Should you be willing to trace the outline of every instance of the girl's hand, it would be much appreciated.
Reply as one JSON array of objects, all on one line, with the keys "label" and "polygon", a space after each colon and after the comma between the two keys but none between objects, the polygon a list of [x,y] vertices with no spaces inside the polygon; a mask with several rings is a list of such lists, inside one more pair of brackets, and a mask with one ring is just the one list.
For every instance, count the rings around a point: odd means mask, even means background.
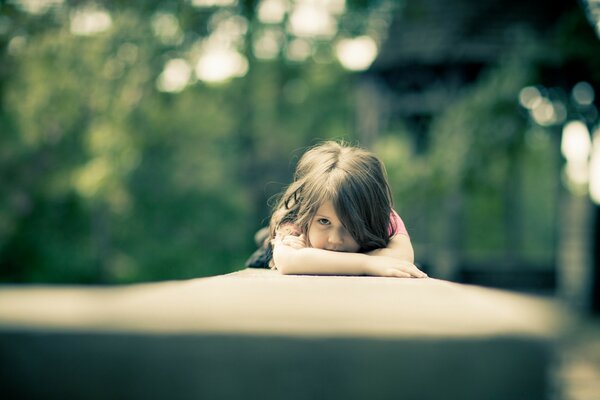
[{"label": "girl's hand", "polygon": [[279,244],[293,248],[298,249],[308,247],[304,235],[296,236],[291,235],[287,235],[282,237],[276,237],[273,244]]},{"label": "girl's hand", "polygon": [[366,263],[366,275],[389,277],[414,278],[425,278],[429,276],[421,271],[413,264],[409,262],[400,260],[396,258],[383,256],[368,256]]}]

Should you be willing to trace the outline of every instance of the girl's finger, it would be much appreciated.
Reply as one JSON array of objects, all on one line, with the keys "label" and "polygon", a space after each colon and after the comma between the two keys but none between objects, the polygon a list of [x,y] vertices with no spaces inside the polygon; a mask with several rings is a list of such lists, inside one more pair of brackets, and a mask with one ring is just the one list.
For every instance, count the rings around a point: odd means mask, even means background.
[{"label": "girl's finger", "polygon": [[297,237],[293,236],[288,236],[283,239],[282,243],[287,246],[298,249],[304,247],[304,242]]},{"label": "girl's finger", "polygon": [[412,276],[416,278],[424,278],[429,277],[425,273],[417,269],[418,270],[412,271],[410,272],[411,276]]},{"label": "girl's finger", "polygon": [[419,278],[427,278],[428,276],[427,274],[417,268],[417,270],[416,268],[417,273],[416,277]]},{"label": "girl's finger", "polygon": [[410,265],[406,267],[405,271],[411,275],[417,278],[423,278],[428,277],[427,274],[426,274],[417,268],[414,264],[410,264]]},{"label": "girl's finger", "polygon": [[402,271],[397,269],[390,269],[392,270],[388,271],[389,276],[403,278],[411,278],[412,276],[407,272]]},{"label": "girl's finger", "polygon": [[305,235],[303,234],[302,234],[298,237],[302,246],[305,247],[307,246],[306,241]]}]

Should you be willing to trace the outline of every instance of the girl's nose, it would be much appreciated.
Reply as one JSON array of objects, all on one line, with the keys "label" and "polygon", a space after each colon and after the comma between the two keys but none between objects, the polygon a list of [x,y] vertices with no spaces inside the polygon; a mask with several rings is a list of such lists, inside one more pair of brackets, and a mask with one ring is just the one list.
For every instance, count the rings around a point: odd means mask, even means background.
[{"label": "girl's nose", "polygon": [[343,242],[342,235],[337,232],[333,232],[329,235],[328,239],[330,244],[335,247],[340,246],[344,243]]}]

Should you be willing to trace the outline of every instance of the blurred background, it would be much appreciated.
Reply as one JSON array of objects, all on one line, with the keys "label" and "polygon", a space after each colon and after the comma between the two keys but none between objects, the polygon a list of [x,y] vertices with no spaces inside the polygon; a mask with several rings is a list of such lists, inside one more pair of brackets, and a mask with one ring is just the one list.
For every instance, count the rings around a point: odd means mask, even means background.
[{"label": "blurred background", "polygon": [[600,92],[600,5],[599,1],[477,0],[209,0],[156,1],[5,0],[0,2],[0,281],[86,284],[123,283],[208,276],[239,270],[255,248],[254,233],[267,224],[273,197],[289,182],[295,163],[305,147],[326,139],[345,139],[376,151],[387,167],[396,205],[411,234],[418,264],[433,277],[539,293],[557,293],[586,309],[600,309],[599,274],[600,131],[597,105]]}]

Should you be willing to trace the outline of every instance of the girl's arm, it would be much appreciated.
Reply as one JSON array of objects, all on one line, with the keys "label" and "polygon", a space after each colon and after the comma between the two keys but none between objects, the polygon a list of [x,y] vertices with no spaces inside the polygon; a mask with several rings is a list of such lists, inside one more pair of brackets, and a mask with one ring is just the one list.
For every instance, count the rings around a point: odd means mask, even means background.
[{"label": "girl's arm", "polygon": [[283,238],[278,238],[273,241],[273,257],[276,268],[283,274],[347,275],[367,275],[397,277],[426,277],[427,275],[422,272],[411,262],[387,255],[371,255],[360,253],[352,253],[338,252],[306,247],[302,237],[287,236]]},{"label": "girl's arm", "polygon": [[414,263],[414,253],[410,238],[408,235],[402,234],[397,234],[391,238],[386,248],[377,249],[366,253],[366,254],[374,256],[386,256],[395,258],[412,263]]}]

